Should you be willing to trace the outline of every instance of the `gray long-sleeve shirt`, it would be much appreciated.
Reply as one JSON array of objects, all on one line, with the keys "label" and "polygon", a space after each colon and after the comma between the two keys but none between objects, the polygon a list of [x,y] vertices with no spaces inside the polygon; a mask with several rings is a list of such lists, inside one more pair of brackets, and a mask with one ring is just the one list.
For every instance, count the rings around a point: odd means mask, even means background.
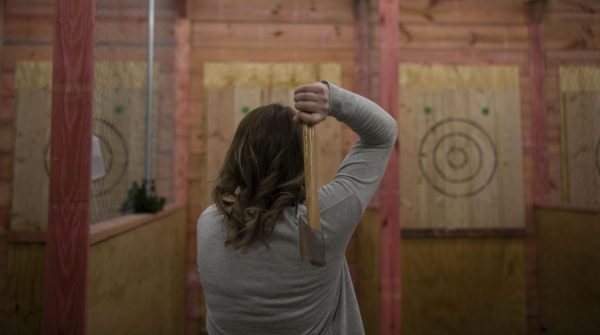
[{"label": "gray long-sleeve shirt", "polygon": [[[397,135],[397,125],[394,119],[374,103],[365,98],[328,83],[330,90],[330,115],[349,126],[359,135],[359,139],[345,158],[333,180],[319,189],[318,195],[320,208],[322,230],[325,237],[327,266],[323,267],[314,266],[299,258],[298,230],[295,206],[284,210],[277,222],[268,249],[262,245],[243,251],[225,247],[224,243],[227,233],[227,221],[213,204],[197,219],[198,268],[207,307],[206,323],[208,332],[214,334],[365,334],[344,253],[353,232],[381,180]],[[305,216],[306,206],[300,205],[298,209],[301,216]]]}]

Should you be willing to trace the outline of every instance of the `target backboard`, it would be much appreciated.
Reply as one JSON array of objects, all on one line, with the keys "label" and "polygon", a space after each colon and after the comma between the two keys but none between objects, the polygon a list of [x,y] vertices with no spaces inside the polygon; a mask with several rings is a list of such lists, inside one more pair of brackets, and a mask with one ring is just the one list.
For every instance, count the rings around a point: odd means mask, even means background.
[{"label": "target backboard", "polygon": [[[128,190],[134,181],[139,181],[144,177],[146,120],[146,64],[139,62],[96,62],[95,67],[95,80],[93,134],[99,138],[106,174],[92,183],[91,215],[93,223],[119,216],[122,203],[126,200]],[[15,230],[45,230],[47,226],[48,209],[49,159],[52,70],[50,62],[21,62],[17,64],[15,77],[16,91],[16,103],[15,174],[13,180],[13,192],[11,228]]]},{"label": "target backboard", "polygon": [[[207,148],[206,180],[208,181],[207,196],[217,176],[238,124],[245,114],[262,105],[273,103],[278,103],[293,107],[293,93],[296,86],[321,80],[328,80],[335,84],[339,84],[341,80],[341,66],[337,64],[283,63],[205,63],[204,68],[204,89],[207,137],[205,141]],[[341,126],[337,121],[329,119],[318,125],[316,137],[318,169],[317,179],[319,186],[329,182],[334,175],[342,159],[341,146]]]},{"label": "target backboard", "polygon": [[570,205],[588,208],[600,208],[600,67],[572,66],[560,67],[561,108],[563,125],[561,129],[563,146],[562,150],[564,194],[565,202]]},{"label": "target backboard", "polygon": [[400,66],[399,132],[400,142],[400,187],[401,225],[406,228],[512,228],[524,226],[523,190],[520,109],[518,71],[516,67],[502,66],[429,66],[408,64]]}]

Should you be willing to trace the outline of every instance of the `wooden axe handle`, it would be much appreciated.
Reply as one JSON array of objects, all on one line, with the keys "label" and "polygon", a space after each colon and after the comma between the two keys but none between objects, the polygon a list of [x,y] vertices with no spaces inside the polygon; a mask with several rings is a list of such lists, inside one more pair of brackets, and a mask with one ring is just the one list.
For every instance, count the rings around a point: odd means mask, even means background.
[{"label": "wooden axe handle", "polygon": [[307,207],[307,211],[308,223],[310,227],[316,230],[320,230],[320,213],[317,193],[316,164],[315,139],[315,126],[304,125],[303,128],[304,150],[304,162],[305,184],[305,188]]}]

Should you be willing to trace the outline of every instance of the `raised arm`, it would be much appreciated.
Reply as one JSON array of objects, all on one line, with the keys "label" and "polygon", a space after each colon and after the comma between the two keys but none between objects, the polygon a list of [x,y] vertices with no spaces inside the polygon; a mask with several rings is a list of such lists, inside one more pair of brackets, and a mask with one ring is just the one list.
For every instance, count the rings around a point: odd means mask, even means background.
[{"label": "raised arm", "polygon": [[[341,88],[329,82],[324,82],[327,86],[329,94],[328,101],[328,115],[346,124],[360,137],[341,164],[337,173],[333,180],[319,190],[319,200],[321,211],[322,227],[325,232],[328,245],[338,251],[343,252],[355,228],[368,204],[375,193],[382,178],[397,136],[397,123],[393,118],[376,104],[366,98]],[[309,101],[312,105],[299,105],[296,101],[296,108],[302,111],[302,107],[311,106],[315,112],[304,115],[300,113],[299,118],[301,122],[307,121],[317,123],[326,116],[316,107],[323,105],[316,101]]]}]

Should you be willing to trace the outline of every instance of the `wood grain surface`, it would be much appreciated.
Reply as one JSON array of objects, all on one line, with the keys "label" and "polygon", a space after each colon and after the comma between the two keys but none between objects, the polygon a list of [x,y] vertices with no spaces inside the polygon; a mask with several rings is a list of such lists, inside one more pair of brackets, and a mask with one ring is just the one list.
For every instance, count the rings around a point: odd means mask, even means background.
[{"label": "wood grain surface", "polygon": [[521,239],[432,238],[406,239],[402,240],[402,282],[404,321],[401,333],[406,334],[489,335],[526,334],[525,277],[525,269],[523,243]]},{"label": "wood grain surface", "polygon": [[595,334],[600,327],[600,287],[598,283],[600,279],[600,211],[585,213],[562,209],[537,209],[536,214],[536,221],[538,230],[539,276],[539,296],[541,317],[540,324],[542,330],[549,334]]},{"label": "wood grain surface", "polygon": [[400,139],[402,167],[400,171],[401,197],[400,201],[402,226],[406,228],[523,228],[525,217],[524,210],[521,128],[519,111],[518,72],[516,68],[507,66],[481,66],[417,65],[407,64],[400,67]]},{"label": "wood grain surface", "polygon": [[[388,165],[382,180],[380,188],[380,207],[382,224],[381,229],[380,259],[381,307],[381,335],[397,334],[401,327],[401,288],[400,284],[401,272],[401,266],[399,258],[400,250],[400,233],[399,192],[399,148],[396,142],[391,154]],[[398,73],[398,41],[399,37],[398,26],[398,0],[379,0],[379,60],[379,95],[378,104],[394,118],[398,118],[398,90],[399,86]]]},{"label": "wood grain surface", "polygon": [[44,301],[43,334],[86,334],[88,315],[88,267],[91,179],[91,147],[94,71],[95,29],[95,7],[93,1],[57,0],[55,4],[55,16],[53,62],[52,111],[51,135],[48,237]]}]

